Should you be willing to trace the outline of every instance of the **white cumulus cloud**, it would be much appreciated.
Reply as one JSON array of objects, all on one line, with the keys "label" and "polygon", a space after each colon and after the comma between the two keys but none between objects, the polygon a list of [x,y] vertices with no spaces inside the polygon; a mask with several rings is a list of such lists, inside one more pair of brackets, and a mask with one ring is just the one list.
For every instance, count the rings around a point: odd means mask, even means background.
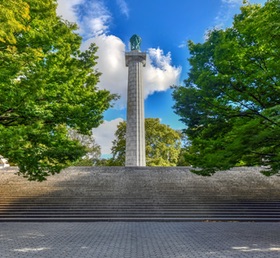
[{"label": "white cumulus cloud", "polygon": [[79,33],[86,39],[104,34],[108,32],[110,23],[112,17],[110,12],[105,5],[103,1],[99,0],[91,0],[93,1],[85,0],[58,0],[57,14],[61,16],[65,19],[72,22],[76,22],[79,27]]},{"label": "white cumulus cloud", "polygon": [[76,6],[82,3],[85,0],[58,0],[57,13],[58,15],[63,17],[63,19],[68,20],[68,21],[78,23],[77,16],[74,10],[74,6]]},{"label": "white cumulus cloud", "polygon": [[82,50],[86,50],[91,43],[95,43],[98,47],[97,56],[99,57],[98,62],[96,68],[102,73],[98,87],[102,89],[108,89],[111,93],[115,93],[121,96],[121,98],[116,104],[116,108],[124,108],[126,105],[126,93],[128,72],[125,66],[125,45],[118,37],[111,35],[101,35],[97,37],[92,38],[83,43]]},{"label": "white cumulus cloud", "polygon": [[109,25],[111,20],[111,14],[102,1],[85,1],[80,5],[76,6],[76,12],[78,16],[78,22],[80,29],[80,34],[85,38],[95,37],[107,33],[109,29]]},{"label": "white cumulus cloud", "polygon": [[92,132],[96,142],[98,144],[101,146],[101,153],[106,155],[111,154],[112,141],[115,139],[115,135],[114,135],[117,129],[118,124],[124,120],[122,118],[118,118],[110,121],[105,121],[97,128],[92,129]]},{"label": "white cumulus cloud", "polygon": [[171,65],[172,60],[171,57],[171,53],[169,52],[165,55],[162,49],[158,48],[149,48],[147,54],[147,62],[146,67],[144,71],[144,77],[145,97],[157,91],[164,91],[168,89],[173,85],[177,83],[181,72],[181,67],[175,67]]}]

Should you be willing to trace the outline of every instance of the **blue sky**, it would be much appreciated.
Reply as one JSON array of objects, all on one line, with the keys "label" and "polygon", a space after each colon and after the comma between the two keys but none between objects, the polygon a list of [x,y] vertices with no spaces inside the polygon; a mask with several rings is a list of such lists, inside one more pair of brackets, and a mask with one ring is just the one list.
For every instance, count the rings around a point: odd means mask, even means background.
[{"label": "blue sky", "polygon": [[[125,66],[124,55],[125,51],[129,51],[129,39],[134,34],[138,34],[142,39],[141,50],[147,52],[147,63],[144,73],[145,101],[145,117],[153,117],[160,118],[162,123],[166,124],[175,129],[183,129],[184,125],[179,121],[179,117],[174,114],[172,109],[173,103],[170,86],[182,84],[187,75],[189,65],[187,60],[189,56],[186,41],[191,40],[197,43],[204,41],[206,31],[215,27],[224,28],[231,26],[233,16],[239,12],[243,0],[58,0],[58,6],[57,13],[65,19],[78,24],[79,28],[78,32],[83,38],[82,50],[86,50],[93,41],[99,48],[97,55],[99,56],[97,67],[102,74],[98,87],[107,89],[114,93],[119,94],[121,98],[115,103],[114,107],[105,112],[104,123],[98,128],[93,130],[96,141],[101,147],[103,156],[107,157],[110,153],[111,144],[118,123],[126,119],[127,68]],[[264,4],[266,0],[252,0],[249,2]]]}]

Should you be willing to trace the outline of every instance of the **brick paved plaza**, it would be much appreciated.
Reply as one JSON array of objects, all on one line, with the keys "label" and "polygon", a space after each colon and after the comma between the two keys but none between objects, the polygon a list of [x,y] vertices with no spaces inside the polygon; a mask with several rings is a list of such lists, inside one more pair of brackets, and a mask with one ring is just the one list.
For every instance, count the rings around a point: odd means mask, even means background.
[{"label": "brick paved plaza", "polygon": [[209,223],[193,222],[96,222],[92,223],[0,223],[0,258],[30,258],[34,257],[51,258],[61,257],[86,258],[101,258],[105,257],[114,258],[190,258],[194,257],[201,258],[207,257],[220,258],[237,257],[272,258],[276,258],[280,257],[280,225],[277,223],[257,223],[213,222]]}]

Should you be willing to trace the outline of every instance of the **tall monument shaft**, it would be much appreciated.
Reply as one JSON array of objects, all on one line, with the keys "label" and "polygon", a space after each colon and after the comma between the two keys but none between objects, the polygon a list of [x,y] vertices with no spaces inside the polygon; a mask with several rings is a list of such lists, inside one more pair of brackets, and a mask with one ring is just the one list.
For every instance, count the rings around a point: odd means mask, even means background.
[{"label": "tall monument shaft", "polygon": [[128,68],[128,79],[127,102],[127,118],[126,141],[126,155],[125,166],[146,166],[145,139],[144,100],[143,88],[142,69],[146,63],[146,54],[132,48],[131,52],[126,53],[125,57],[126,59],[126,65]]}]

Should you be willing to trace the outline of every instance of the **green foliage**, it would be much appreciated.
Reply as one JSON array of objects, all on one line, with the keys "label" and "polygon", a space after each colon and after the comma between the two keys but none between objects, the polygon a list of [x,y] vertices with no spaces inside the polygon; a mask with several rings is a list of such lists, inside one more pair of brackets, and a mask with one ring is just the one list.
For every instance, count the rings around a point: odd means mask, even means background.
[{"label": "green foliage", "polygon": [[73,166],[93,166],[94,164],[92,159],[86,158],[82,158],[80,159],[73,164]]},{"label": "green foliage", "polygon": [[101,74],[92,68],[96,65],[96,46],[92,45],[84,52],[80,52],[81,37],[74,32],[77,28],[76,25],[63,20],[56,15],[56,3],[52,0],[14,0],[4,1],[0,0],[0,132],[0,153],[14,163],[18,165],[20,174],[31,180],[44,181],[48,175],[57,173],[63,168],[70,165],[79,158],[85,155],[86,151],[78,141],[69,139],[67,129],[72,128],[83,134],[88,134],[90,129],[99,125],[102,121],[102,114],[110,105],[110,101],[115,98],[108,91],[96,89],[96,84]]},{"label": "green foliage", "polygon": [[207,41],[202,44],[196,44],[190,41],[189,48],[191,54],[190,63],[192,67],[189,73],[189,77],[185,80],[185,86],[176,87],[173,96],[176,102],[174,108],[176,113],[181,116],[181,120],[187,125],[186,132],[192,144],[187,147],[186,160],[196,167],[202,168],[195,172],[205,175],[212,175],[215,171],[227,169],[239,164],[250,165],[267,166],[266,175],[279,174],[280,164],[280,84],[280,26],[279,22],[280,12],[280,0],[269,0],[264,6],[247,4],[241,8],[241,14],[235,16],[233,27],[225,30],[214,30],[209,32]]},{"label": "green foliage", "polygon": [[125,159],[126,139],[126,122],[120,122],[115,133],[115,139],[113,140],[112,145],[111,151],[113,155],[114,156],[110,159],[109,159],[107,164],[110,166],[124,166],[125,164]]},{"label": "green foliage", "polygon": [[73,129],[69,129],[68,132],[70,139],[77,141],[85,148],[86,154],[86,155],[82,157],[76,162],[72,165],[79,166],[92,166],[100,159],[101,155],[101,146],[96,143],[91,131],[90,135],[86,135],[78,133],[78,131]]},{"label": "green foliage", "polygon": [[94,162],[94,166],[113,166],[111,165],[111,161],[110,159],[100,158],[102,159],[98,159]]},{"label": "green foliage", "polygon": [[191,165],[190,162],[189,163],[187,156],[188,158],[188,148],[183,148],[185,147],[181,148],[181,150],[178,157],[177,166],[189,166]]},{"label": "green foliage", "polygon": [[[146,162],[147,166],[176,166],[181,146],[181,137],[180,133],[174,130],[168,126],[160,123],[160,119],[150,118],[146,118],[145,121],[146,155]],[[109,161],[109,165],[114,166],[124,166],[125,162],[126,134],[126,122],[121,122],[118,126],[118,128],[115,134],[116,138],[113,142],[112,150],[113,158]]]}]

